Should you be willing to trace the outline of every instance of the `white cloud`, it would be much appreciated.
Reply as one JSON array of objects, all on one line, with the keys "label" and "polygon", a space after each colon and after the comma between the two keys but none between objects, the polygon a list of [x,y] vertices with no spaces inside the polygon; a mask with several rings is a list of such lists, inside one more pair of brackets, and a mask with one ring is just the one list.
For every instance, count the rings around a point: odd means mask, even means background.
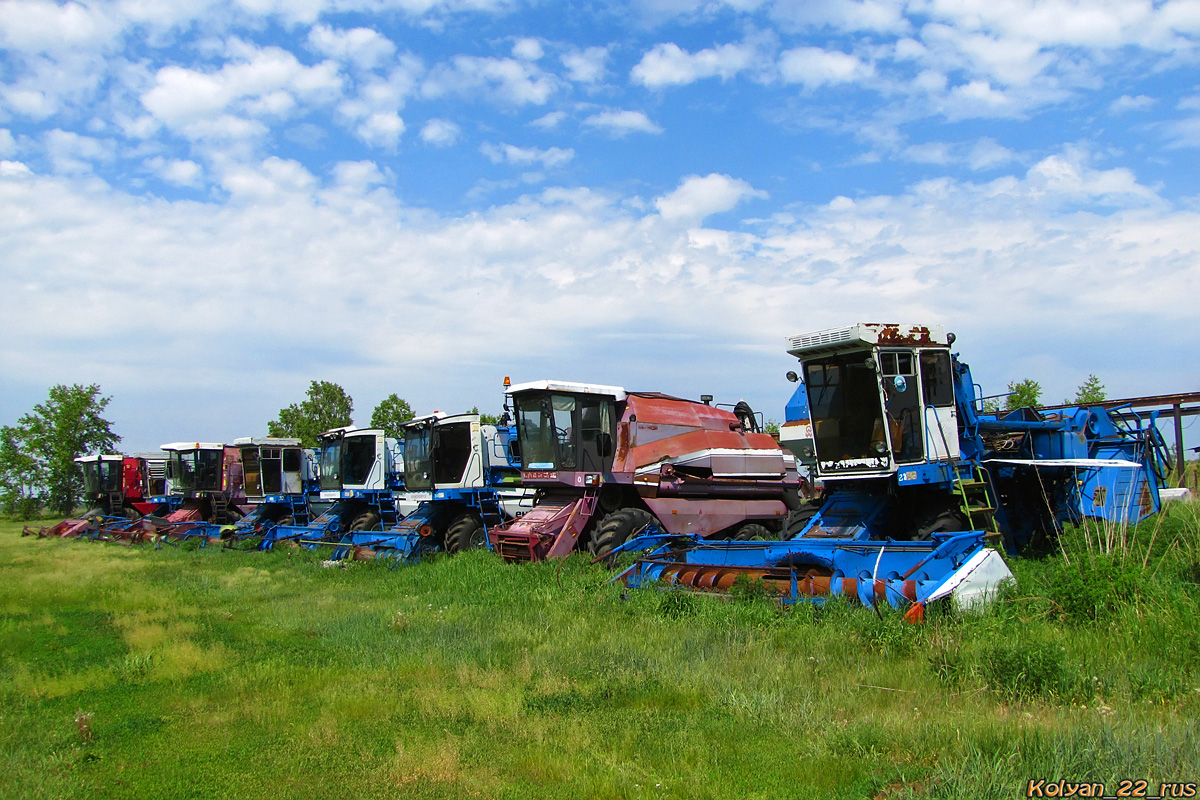
[{"label": "white cloud", "polygon": [[[313,375],[340,382],[366,409],[401,384],[417,387],[409,402],[425,407],[480,405],[505,374],[531,379],[589,364],[587,379],[678,393],[766,397],[759,410],[778,414],[789,389],[779,381],[782,336],[865,319],[929,320],[950,325],[979,382],[993,391],[1028,376],[1017,354],[1035,353],[1052,360],[1040,378],[1052,397],[1071,392],[1081,347],[1104,353],[1105,380],[1114,394],[1163,393],[1200,381],[1185,339],[1169,333],[1194,322],[1194,299],[1178,288],[1200,282],[1200,214],[1170,207],[1122,171],[1096,168],[1081,152],[1063,152],[1018,175],[977,184],[942,178],[892,194],[795,207],[747,231],[695,225],[760,193],[731,175],[690,176],[644,211],[632,199],[579,188],[556,188],[457,216],[404,207],[369,162],[339,165],[326,187],[297,162],[273,158],[218,173],[233,203],[130,196],[96,181],[34,175],[19,162],[0,163],[0,219],[21,219],[21,226],[0,226],[9,291],[0,293],[0,313],[10,332],[0,345],[0,378],[7,387],[34,380],[42,386],[78,375],[78,363],[126,408],[115,422],[141,446],[137,434],[169,436],[185,419],[189,430],[219,439],[253,432],[280,407],[298,398]],[[146,339],[143,307],[147,291],[164,307],[185,307],[207,325],[182,331],[170,326]],[[495,308],[537,307],[505,332],[510,359],[501,371],[478,347],[494,333]],[[296,319],[276,309],[307,306],[321,297],[320,341],[298,337]],[[611,332],[661,340],[652,352],[612,345]],[[186,380],[197,391],[174,395],[167,414],[154,387]],[[227,302],[230,296],[254,296],[264,285],[273,291],[269,309]],[[256,332],[253,350],[238,345],[248,325]],[[97,252],[120,270],[96,270]],[[198,371],[213,351],[229,357]],[[147,383],[144,364],[165,364]],[[236,380],[256,366],[262,381]],[[718,369],[735,358],[738,370]]]},{"label": "white cloud", "polygon": [[535,38],[530,37],[518,38],[513,46],[512,51],[513,57],[524,61],[536,61],[542,58],[544,54],[544,49],[540,41]]},{"label": "white cloud", "polygon": [[567,116],[566,112],[558,111],[545,114],[529,124],[545,130],[550,130],[556,128]]},{"label": "white cloud", "polygon": [[6,0],[0,4],[0,46],[11,52],[34,53],[58,52],[107,44],[117,36],[121,28],[120,22],[103,6],[91,6],[75,2],[57,3],[46,0]]},{"label": "white cloud", "polygon": [[1109,112],[1113,114],[1121,114],[1133,111],[1144,111],[1154,106],[1157,102],[1154,98],[1144,95],[1133,96],[1123,95],[1112,102],[1109,106]]},{"label": "white cloud", "polygon": [[573,50],[562,55],[561,60],[567,71],[568,79],[577,83],[590,84],[598,83],[604,78],[609,52],[608,48],[596,46],[580,50]]},{"label": "white cloud", "polygon": [[731,210],[744,199],[755,197],[767,197],[766,193],[755,190],[748,182],[725,175],[715,173],[705,176],[689,176],[673,191],[655,200],[655,207],[665,220],[698,223],[707,216]]},{"label": "white cloud", "polygon": [[345,63],[352,63],[360,69],[369,70],[386,63],[395,53],[395,45],[391,40],[371,28],[360,27],[347,30],[336,29],[323,25],[317,25],[309,31],[308,44],[316,52]]},{"label": "white cloud", "polygon": [[644,112],[628,110],[608,110],[589,116],[582,121],[585,126],[601,129],[615,137],[623,137],[635,132],[654,134],[662,134],[664,129],[649,119]]},{"label": "white cloud", "polygon": [[544,150],[536,148],[523,148],[508,144],[498,144],[484,143],[479,150],[494,163],[499,164],[503,163],[521,166],[538,164],[547,169],[564,165],[572,160],[575,154],[573,149],[549,148]]},{"label": "white cloud", "polygon": [[782,53],[779,60],[779,70],[784,81],[791,83],[802,83],[808,88],[818,88],[822,86],[857,82],[871,77],[874,73],[873,66],[860,60],[857,56],[834,50],[826,50],[814,47],[798,47]]},{"label": "white cloud", "polygon": [[838,31],[900,34],[910,29],[910,25],[904,14],[904,4],[890,0],[777,0],[770,8],[771,18],[786,30],[798,31],[813,28],[828,27]]},{"label": "white cloud", "polygon": [[405,124],[400,116],[394,112],[372,113],[356,126],[356,133],[360,139],[369,145],[394,150],[406,128]]},{"label": "white cloud", "polygon": [[91,172],[96,162],[111,162],[115,157],[115,145],[113,141],[84,136],[68,131],[54,129],[46,133],[43,140],[46,153],[56,172],[64,173],[79,172]]},{"label": "white cloud", "polygon": [[[141,102],[152,115],[167,126],[188,136],[209,135],[212,128],[221,119],[242,117],[242,122],[251,123],[246,117],[285,116],[301,102],[310,103],[331,99],[340,93],[342,81],[334,62],[328,61],[309,67],[302,64],[289,52],[278,47],[257,48],[247,45],[235,44],[231,48],[240,58],[211,73],[175,66],[164,67],[157,72],[154,86],[141,95]],[[261,126],[250,124],[241,126],[246,133],[261,130]],[[218,126],[232,133],[237,126],[227,124]]]},{"label": "white cloud", "polygon": [[981,170],[993,168],[1015,160],[1016,156],[1012,151],[989,138],[985,137],[977,141],[971,149],[967,159],[968,164],[972,170]]},{"label": "white cloud", "polygon": [[165,159],[160,156],[147,160],[147,167],[155,174],[164,181],[175,185],[197,188],[203,184],[203,168],[197,163],[191,160],[171,159]]},{"label": "white cloud", "polygon": [[659,44],[645,54],[631,72],[633,82],[652,88],[689,84],[701,79],[715,77],[727,80],[744,71],[761,66],[759,50],[755,44],[754,43],[727,44],[690,53],[673,43]]},{"label": "white cloud", "polygon": [[428,144],[439,147],[448,147],[458,142],[461,137],[461,127],[448,120],[435,118],[428,121],[422,128],[420,134],[421,139]]},{"label": "white cloud", "polygon": [[13,155],[16,151],[16,142],[10,130],[6,128],[0,128],[0,157],[5,157]]},{"label": "white cloud", "polygon": [[455,57],[448,63],[438,65],[432,69],[421,87],[424,96],[434,98],[450,94],[459,94],[478,100],[493,100],[504,104],[518,106],[530,104],[544,105],[557,87],[556,79],[531,63],[513,59],[487,58],[461,55]]}]

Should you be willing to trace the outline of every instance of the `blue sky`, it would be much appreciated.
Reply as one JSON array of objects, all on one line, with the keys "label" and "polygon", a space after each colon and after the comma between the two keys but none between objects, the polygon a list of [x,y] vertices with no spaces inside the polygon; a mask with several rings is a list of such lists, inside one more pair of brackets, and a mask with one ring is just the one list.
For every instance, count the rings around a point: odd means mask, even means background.
[{"label": "blue sky", "polygon": [[945,323],[986,391],[1032,377],[1058,402],[1094,372],[1115,397],[1196,390],[1199,262],[1200,0],[734,0],[727,2],[563,3],[413,0],[204,0],[88,2],[0,1],[0,423],[11,424],[55,383],[100,383],[127,450],[147,449],[167,441],[256,435],[314,379],[337,381],[353,395],[359,424],[392,391],[420,410],[499,409],[502,379],[565,378],[750,403],[777,419],[790,392],[784,336],[861,321]]}]

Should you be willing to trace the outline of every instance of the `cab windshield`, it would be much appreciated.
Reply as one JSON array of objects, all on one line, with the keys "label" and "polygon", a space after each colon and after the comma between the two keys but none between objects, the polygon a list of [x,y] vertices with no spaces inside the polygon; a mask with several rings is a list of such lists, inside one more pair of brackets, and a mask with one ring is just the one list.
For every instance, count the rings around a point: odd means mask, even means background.
[{"label": "cab windshield", "polygon": [[173,476],[178,482],[179,487],[185,491],[217,491],[221,489],[221,469],[223,452],[219,450],[193,450],[189,451],[175,451],[170,458],[173,469]]},{"label": "cab windshield", "polygon": [[[118,463],[120,462],[89,461],[82,463],[84,488],[85,493],[90,496],[101,494],[110,491],[117,491],[119,484],[109,478],[110,474],[117,471],[105,469],[109,463]],[[108,489],[110,483],[115,485]],[[116,476],[119,480],[119,471]]]},{"label": "cab windshield", "polygon": [[814,432],[816,451],[820,468],[829,471],[862,471],[886,468],[888,464],[888,449],[880,398],[879,381],[870,354],[860,351],[810,362],[805,367],[805,380]]},{"label": "cab windshield", "polygon": [[518,434],[524,468],[530,470],[573,469],[576,463],[574,443],[572,437],[572,418],[576,405],[576,398],[568,395],[552,394],[536,394],[516,397]]},{"label": "cab windshield", "polygon": [[404,447],[404,481],[406,491],[432,490],[432,460],[430,451],[431,427],[425,425],[420,427],[410,427],[405,430]]}]

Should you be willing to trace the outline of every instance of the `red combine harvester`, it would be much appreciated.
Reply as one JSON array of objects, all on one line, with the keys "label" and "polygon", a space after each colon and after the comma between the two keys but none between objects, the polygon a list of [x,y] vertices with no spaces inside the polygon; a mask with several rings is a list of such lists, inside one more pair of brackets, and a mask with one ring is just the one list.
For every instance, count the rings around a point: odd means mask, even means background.
[{"label": "red combine harvester", "polygon": [[514,407],[524,486],[538,489],[533,508],[521,517],[489,531],[490,546],[504,558],[520,562],[564,557],[585,543],[593,555],[601,558],[652,523],[665,532],[724,538],[777,538],[791,508],[798,504],[798,484],[793,457],[785,453],[771,435],[763,433],[751,408],[741,401],[732,411],[710,405],[711,396],[698,402],[653,392],[627,392],[621,387],[556,381],[539,381],[506,388]]}]

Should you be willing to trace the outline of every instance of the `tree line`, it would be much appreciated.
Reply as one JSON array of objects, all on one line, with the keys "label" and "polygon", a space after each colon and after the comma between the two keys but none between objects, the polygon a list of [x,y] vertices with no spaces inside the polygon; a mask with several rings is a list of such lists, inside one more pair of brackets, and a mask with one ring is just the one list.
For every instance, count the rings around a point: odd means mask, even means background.
[{"label": "tree line", "polygon": [[[14,426],[0,426],[0,512],[21,519],[30,519],[45,511],[67,516],[74,512],[83,496],[82,468],[73,459],[89,453],[112,453],[121,439],[103,415],[112,398],[102,395],[99,385],[58,385],[50,388],[47,399],[19,418]],[[266,423],[269,436],[299,439],[305,447],[316,447],[320,432],[353,425],[353,400],[343,387],[335,383],[313,380],[304,400],[279,410],[277,419]],[[394,393],[382,400],[373,410],[369,427],[383,429],[388,437],[401,437],[403,423],[415,417],[409,403]],[[499,415],[480,414],[484,423],[496,424]],[[467,413],[479,413],[476,407]]]}]

